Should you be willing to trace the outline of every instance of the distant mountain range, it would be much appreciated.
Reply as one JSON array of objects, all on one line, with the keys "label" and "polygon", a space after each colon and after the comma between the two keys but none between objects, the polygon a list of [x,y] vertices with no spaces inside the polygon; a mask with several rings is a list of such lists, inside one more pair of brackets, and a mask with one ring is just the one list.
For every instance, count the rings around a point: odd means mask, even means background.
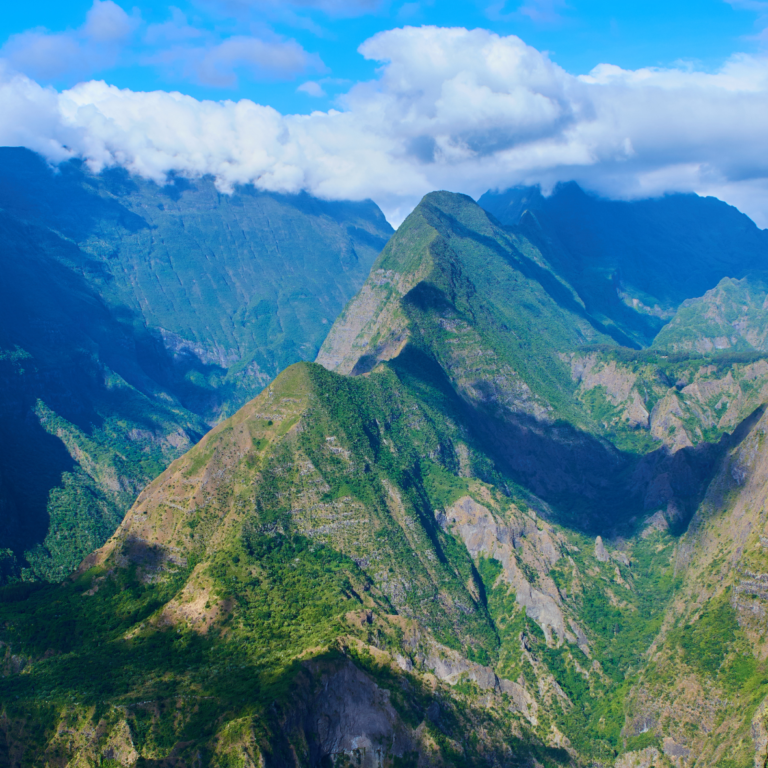
[{"label": "distant mountain range", "polygon": [[768,244],[768,231],[758,229],[748,217],[717,199],[680,194],[629,202],[603,200],[582,191],[575,183],[558,185],[549,197],[544,197],[538,188],[511,189],[503,193],[487,193],[478,200],[480,206],[494,215],[502,224],[516,226],[545,256],[552,270],[571,285],[592,317],[601,322],[619,343],[642,347],[649,346],[660,329],[669,321],[684,300],[700,297],[724,278],[742,279],[751,272],[766,270],[765,255]]},{"label": "distant mountain range", "polygon": [[[639,202],[608,202],[565,184],[547,198],[529,188],[480,199],[440,191],[427,195],[388,242],[326,336],[315,361],[291,364],[246,405],[219,424],[143,489],[118,529],[62,585],[16,582],[1,591],[0,763],[135,766],[616,766],[754,766],[768,761],[768,531],[766,293],[768,238],[745,217],[721,202],[684,195]],[[151,399],[153,418],[210,418],[176,400]],[[28,412],[44,427],[64,417],[41,398]],[[28,358],[6,346],[10,371],[28,368]],[[69,436],[47,429],[67,447]]]}]

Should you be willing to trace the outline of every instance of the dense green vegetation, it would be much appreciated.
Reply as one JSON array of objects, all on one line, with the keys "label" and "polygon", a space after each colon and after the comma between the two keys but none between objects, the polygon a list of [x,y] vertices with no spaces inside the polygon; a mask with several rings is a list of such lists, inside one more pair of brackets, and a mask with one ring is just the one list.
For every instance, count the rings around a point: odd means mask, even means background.
[{"label": "dense green vegetation", "polygon": [[750,353],[749,351],[765,352],[768,344],[768,323],[764,306],[768,294],[764,274],[752,273],[740,280],[726,277],[701,297],[687,300],[681,306],[673,319],[663,328],[654,341],[653,346],[660,349],[679,351],[693,350],[703,352],[726,349],[732,352]]},{"label": "dense green vegetation", "polygon": [[[481,578],[461,544],[436,523],[425,477],[448,483],[449,473],[439,464],[428,462],[422,475],[420,458],[428,446],[451,441],[443,423],[432,422],[391,371],[366,379],[345,379],[314,366],[288,370],[262,401],[309,402],[301,417],[287,415],[284,421],[254,415],[251,429],[275,431],[277,443],[265,449],[258,437],[244,462],[224,470],[209,502],[189,517],[186,563],[166,570],[160,580],[148,579],[140,563],[148,561],[145,546],[137,564],[114,571],[100,567],[58,587],[21,584],[4,590],[0,619],[9,630],[2,636],[15,655],[22,652],[27,671],[0,681],[0,700],[17,702],[4,711],[12,720],[49,706],[46,728],[29,741],[39,747],[51,740],[59,713],[95,724],[118,716],[127,717],[134,747],[144,754],[166,754],[177,743],[190,741],[217,766],[226,764],[209,753],[223,724],[248,719],[263,750],[280,749],[281,713],[299,705],[309,669],[298,660],[309,651],[311,662],[336,666],[349,655],[388,691],[404,722],[414,727],[423,722],[435,696],[416,677],[407,687],[389,666],[348,644],[352,637],[388,653],[406,653],[402,632],[382,618],[396,614],[419,622],[439,642],[481,664],[493,664],[499,653],[499,639],[483,598],[472,597],[466,585]],[[535,755],[543,765],[563,764],[565,752],[544,746],[534,733],[497,743],[510,725],[509,714],[477,710],[471,686],[463,699],[440,698],[439,715],[426,726],[445,758],[458,765],[475,765],[497,749],[514,747],[517,756]],[[336,534],[308,536],[297,531],[296,503],[319,484],[317,478],[298,476],[299,456],[310,459],[327,489],[316,499],[322,504],[361,505],[369,521],[355,547],[355,559],[342,552],[350,545]],[[201,567],[211,585],[206,604],[227,605],[226,613],[207,634],[196,633],[191,626],[164,623],[169,600],[176,600]],[[238,422],[225,424],[178,467],[179,477],[192,478],[214,466],[225,467]],[[253,511],[232,534],[210,549],[205,545],[230,506],[244,503]],[[404,593],[387,589],[389,579],[405,585]],[[132,558],[130,538],[116,552]],[[490,742],[470,736],[477,729],[488,731]],[[349,615],[371,616],[356,625]],[[195,454],[207,456],[207,464],[197,463]],[[252,487],[243,498],[235,488]],[[259,483],[245,481],[258,471]]]},{"label": "dense green vegetation", "polygon": [[[681,600],[693,601],[684,565],[696,544],[680,537],[710,488],[726,496],[746,477],[732,455],[762,413],[767,370],[758,349],[634,349],[614,343],[646,343],[680,297],[640,275],[636,266],[669,215],[664,206],[639,205],[624,223],[635,234],[640,219],[651,234],[618,262],[604,243],[596,247],[599,274],[576,275],[580,262],[561,197],[595,222],[594,201],[566,188],[516,226],[502,226],[464,195],[429,194],[382,252],[364,291],[346,307],[319,359],[360,375],[343,376],[311,362],[288,366],[261,394],[205,436],[149,487],[90,569],[57,586],[18,582],[0,591],[0,763],[105,765],[245,768],[293,765],[374,765],[399,766],[610,765],[626,750],[667,749],[658,714],[652,707],[669,662],[718,702],[733,698],[751,719],[768,690],[764,666],[727,586],[712,597],[707,579],[696,581],[702,599],[674,615]],[[18,430],[19,451],[0,468],[0,511],[19,518],[20,501],[38,509],[36,548],[8,525],[15,547],[0,549],[2,576],[62,578],[77,556],[105,541],[141,485],[197,439],[209,421],[264,385],[275,369],[317,347],[325,320],[359,273],[343,261],[380,231],[370,208],[240,191],[224,200],[205,182],[174,181],[165,190],[112,173],[96,179],[69,165],[58,181],[97,206],[89,223],[59,211],[44,228],[22,195],[3,215],[9,234],[39,242],[30,260],[55,270],[27,293],[48,299],[44,313],[22,293],[6,313],[0,371],[12,395],[3,429]],[[744,252],[727,265],[750,261],[762,237],[744,231]],[[325,296],[323,264],[345,277]],[[73,322],[73,345],[56,345],[56,332]],[[13,319],[44,316],[51,335]],[[258,286],[260,259],[281,270]],[[46,458],[45,483],[35,486],[35,455]],[[690,199],[675,198],[667,208],[696,213]],[[733,761],[744,763],[746,718]],[[319,230],[328,235],[317,252],[306,249]],[[626,242],[613,224],[605,228],[608,242]],[[178,282],[160,297],[152,279]],[[21,263],[18,282],[30,286],[32,273]],[[303,257],[305,274],[284,276]],[[55,293],[57,279],[73,290]],[[75,382],[82,399],[68,397]]]}]

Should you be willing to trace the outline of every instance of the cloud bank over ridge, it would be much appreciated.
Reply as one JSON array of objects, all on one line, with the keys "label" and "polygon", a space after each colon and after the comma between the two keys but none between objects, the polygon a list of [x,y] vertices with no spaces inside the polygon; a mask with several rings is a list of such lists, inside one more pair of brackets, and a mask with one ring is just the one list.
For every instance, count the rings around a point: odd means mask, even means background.
[{"label": "cloud bank over ridge", "polygon": [[688,68],[625,70],[604,63],[585,76],[573,76],[515,36],[502,37],[482,29],[408,27],[379,33],[360,46],[360,54],[381,64],[377,79],[355,85],[341,98],[338,110],[288,116],[251,101],[202,101],[174,92],[131,92],[93,80],[59,93],[7,68],[0,70],[0,145],[25,145],[55,162],[82,156],[94,171],[117,165],[162,183],[170,171],[192,176],[212,173],[222,191],[250,181],[263,189],[285,192],[304,190],[323,198],[374,199],[397,225],[424,193],[439,188],[477,195],[490,188],[541,182],[545,189],[560,180],[575,179],[588,188],[612,197],[644,197],[677,190],[713,194],[740,207],[762,226],[768,226],[768,58],[737,54],[713,74]]}]

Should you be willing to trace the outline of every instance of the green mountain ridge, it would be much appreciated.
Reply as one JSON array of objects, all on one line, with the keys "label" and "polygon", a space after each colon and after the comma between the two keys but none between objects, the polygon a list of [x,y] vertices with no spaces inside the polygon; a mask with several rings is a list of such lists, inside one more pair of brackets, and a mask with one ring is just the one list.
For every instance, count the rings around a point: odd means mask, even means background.
[{"label": "green mountain ridge", "polygon": [[768,294],[764,275],[752,274],[739,280],[725,278],[699,298],[685,300],[669,323],[663,328],[653,342],[654,347],[675,352],[695,351],[701,353],[723,350],[766,352],[768,329],[766,325],[766,301]]},{"label": "green mountain ridge", "polygon": [[[653,352],[635,352],[606,344],[610,339],[576,299],[533,243],[499,225],[467,197],[435,192],[427,196],[383,251],[361,291],[347,306],[326,339],[316,361],[332,370],[353,375],[371,370],[377,362],[397,357],[407,351],[434,360],[471,415],[467,416],[494,462],[529,492],[558,508],[565,517],[594,518],[599,529],[614,512],[617,498],[629,512],[624,521],[656,502],[659,494],[643,486],[654,463],[677,463],[681,477],[702,477],[697,464],[707,465],[716,442],[761,404],[768,370],[749,362],[722,360],[713,369],[703,357],[675,361]],[[676,492],[674,479],[666,500],[675,508],[684,505],[683,498],[696,495],[690,482]],[[677,383],[696,384],[680,396]],[[687,450],[669,457],[667,448]],[[561,469],[555,477],[549,469],[554,465]],[[689,402],[694,389],[697,403]]]},{"label": "green mountain ridge", "polygon": [[600,766],[751,766],[768,760],[768,672],[763,618],[767,601],[765,444],[768,362],[758,351],[635,350],[616,345],[608,327],[535,240],[499,221],[465,196],[433,192],[402,224],[328,334],[315,363],[295,363],[148,485],[112,537],[63,585],[16,584],[2,591],[0,621],[4,674],[0,681],[0,765],[313,766],[545,765]]}]

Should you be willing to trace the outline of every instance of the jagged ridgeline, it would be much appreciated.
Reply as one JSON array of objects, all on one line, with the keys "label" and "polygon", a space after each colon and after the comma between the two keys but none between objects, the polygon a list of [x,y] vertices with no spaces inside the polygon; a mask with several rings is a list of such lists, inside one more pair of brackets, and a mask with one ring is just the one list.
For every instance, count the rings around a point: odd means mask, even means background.
[{"label": "jagged ridgeline", "polygon": [[616,323],[595,313],[540,246],[517,227],[504,226],[465,196],[436,192],[426,197],[382,251],[366,282],[335,323],[315,363],[294,364],[230,419],[219,425],[143,491],[115,534],[62,586],[19,584],[4,590],[0,613],[5,666],[0,685],[0,759],[25,765],[286,766],[306,765],[419,766],[436,765],[751,766],[767,760],[765,615],[768,590],[765,445],[768,365],[759,351],[634,350],[615,344]]},{"label": "jagged ridgeline", "polygon": [[42,158],[25,149],[1,148],[0,153],[0,383],[0,442],[0,578],[22,572],[25,578],[61,579],[113,532],[141,488],[215,424],[249,400],[284,367],[300,359],[313,359],[335,317],[364,280],[392,230],[374,203],[327,203],[304,195],[276,195],[241,186],[230,195],[219,193],[212,179],[175,179],[163,187],[114,169],[96,176],[74,161],[51,170]]}]

